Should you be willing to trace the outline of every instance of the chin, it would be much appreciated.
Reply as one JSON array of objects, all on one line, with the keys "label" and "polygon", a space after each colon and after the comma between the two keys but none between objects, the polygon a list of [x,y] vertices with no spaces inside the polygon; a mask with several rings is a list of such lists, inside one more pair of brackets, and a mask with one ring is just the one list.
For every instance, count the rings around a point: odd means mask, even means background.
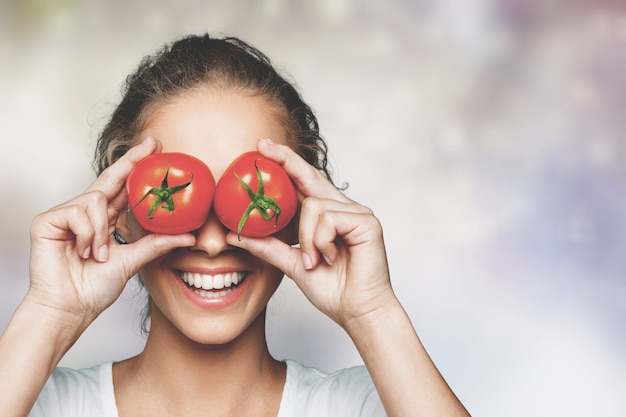
[{"label": "chin", "polygon": [[194,344],[208,347],[212,347],[224,346],[238,342],[243,342],[247,340],[265,340],[265,308],[255,317],[249,321],[233,320],[233,317],[217,317],[205,318],[201,320],[193,320],[175,327],[177,327],[181,335]]}]

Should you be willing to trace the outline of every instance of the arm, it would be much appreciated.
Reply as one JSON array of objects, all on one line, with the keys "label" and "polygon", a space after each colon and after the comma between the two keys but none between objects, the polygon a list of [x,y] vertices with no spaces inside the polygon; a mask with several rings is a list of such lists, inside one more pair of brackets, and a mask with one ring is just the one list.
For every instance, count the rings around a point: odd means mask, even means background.
[{"label": "arm", "polygon": [[352,321],[347,327],[347,331],[354,342],[368,369],[387,412],[388,416],[469,416],[467,412],[446,383],[427,353],[400,303],[395,301],[382,311]]},{"label": "arm", "polygon": [[236,240],[236,236],[228,235],[229,244],[243,248],[277,266],[293,279],[309,300],[319,309],[344,328],[354,342],[368,369],[389,417],[442,416],[468,416],[467,412],[443,379],[420,342],[409,318],[393,292],[390,281],[381,225],[369,209],[351,200],[333,186],[318,172],[287,147],[260,140],[258,148],[264,155],[280,163],[291,177],[299,192],[301,200],[301,211],[299,227],[299,247],[291,247],[274,238]]},{"label": "arm", "polygon": [[27,416],[46,381],[62,357],[94,319],[118,298],[130,277],[145,263],[176,247],[192,245],[196,239],[191,235],[168,236],[151,234],[132,244],[121,246],[114,244],[111,236],[119,215],[127,203],[124,189],[125,179],[137,160],[158,150],[158,142],[149,139],[131,150],[102,174],[85,193],[36,217],[31,227],[30,285],[28,292],[16,311],[0,339],[0,416]]}]

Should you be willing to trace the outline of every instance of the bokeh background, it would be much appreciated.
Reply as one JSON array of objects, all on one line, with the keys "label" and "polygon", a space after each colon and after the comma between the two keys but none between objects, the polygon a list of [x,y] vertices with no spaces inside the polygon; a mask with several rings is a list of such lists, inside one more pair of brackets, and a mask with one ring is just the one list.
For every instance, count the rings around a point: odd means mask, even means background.
[{"label": "bokeh background", "polygon": [[[29,224],[33,216],[82,192],[92,180],[91,158],[97,134],[118,99],[121,82],[143,55],[186,32],[237,35],[262,49],[297,84],[318,115],[329,146],[338,183],[349,182],[348,195],[374,209],[384,226],[394,286],[435,362],[470,412],[477,416],[621,416],[626,414],[625,254],[626,232],[626,147],[623,131],[626,126],[626,11],[623,1],[566,0],[392,0],[377,2],[341,0],[190,1],[4,0],[0,1],[0,183],[2,198],[0,253],[0,329],[5,326],[28,286]],[[361,363],[357,353],[342,330],[311,307],[288,279],[271,302],[268,325],[271,349],[278,358],[288,357],[328,370]],[[63,366],[81,367],[134,355],[142,348],[138,314],[142,299],[132,283],[113,307],[101,315],[62,361]]]}]

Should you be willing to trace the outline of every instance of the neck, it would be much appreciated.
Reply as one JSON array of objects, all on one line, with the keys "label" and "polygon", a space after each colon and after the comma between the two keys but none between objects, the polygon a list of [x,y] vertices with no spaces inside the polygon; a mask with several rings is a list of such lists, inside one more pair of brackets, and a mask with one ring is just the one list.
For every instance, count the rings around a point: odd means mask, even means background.
[{"label": "neck", "polygon": [[[144,351],[137,356],[116,365],[117,370],[114,374],[114,382],[116,386],[116,398],[121,407],[124,391],[132,395],[124,397],[137,401],[135,388],[140,388],[149,398],[166,398],[170,404],[177,404],[176,408],[180,413],[186,407],[197,410],[201,403],[206,407],[207,398],[220,398],[219,404],[211,403],[222,415],[239,414],[246,405],[241,398],[247,398],[257,411],[262,398],[270,409],[277,404],[274,394],[278,393],[278,402],[284,385],[285,365],[273,359],[268,350],[265,335],[265,312],[261,313],[242,334],[232,341],[218,345],[203,345],[187,338],[156,310],[152,314],[152,325]],[[197,405],[192,404],[194,399],[198,401]]]}]

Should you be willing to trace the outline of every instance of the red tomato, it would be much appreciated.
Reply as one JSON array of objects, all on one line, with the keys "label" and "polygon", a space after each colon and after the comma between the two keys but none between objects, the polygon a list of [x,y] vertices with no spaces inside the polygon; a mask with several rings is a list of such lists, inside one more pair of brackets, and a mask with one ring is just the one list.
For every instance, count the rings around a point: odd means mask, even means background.
[{"label": "red tomato", "polygon": [[217,216],[224,226],[242,236],[257,237],[268,236],[284,228],[292,220],[298,204],[295,188],[290,178],[280,165],[256,152],[248,152],[237,158],[226,170],[216,186],[214,208]]},{"label": "red tomato", "polygon": [[126,183],[129,205],[138,223],[145,229],[157,233],[178,234],[196,230],[204,224],[210,210],[215,189],[215,181],[210,170],[204,162],[190,155],[179,153],[161,153],[151,155],[139,161],[128,176]]}]

